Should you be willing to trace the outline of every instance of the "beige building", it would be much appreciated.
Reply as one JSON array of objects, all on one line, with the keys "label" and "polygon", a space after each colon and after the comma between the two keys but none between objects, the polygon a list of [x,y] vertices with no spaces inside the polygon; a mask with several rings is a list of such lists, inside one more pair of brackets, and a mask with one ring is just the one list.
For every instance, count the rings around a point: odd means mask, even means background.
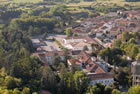
[{"label": "beige building", "polygon": [[132,84],[135,85],[140,84],[140,60],[136,60],[138,61],[132,62],[132,64],[131,68],[133,79],[133,80]]}]

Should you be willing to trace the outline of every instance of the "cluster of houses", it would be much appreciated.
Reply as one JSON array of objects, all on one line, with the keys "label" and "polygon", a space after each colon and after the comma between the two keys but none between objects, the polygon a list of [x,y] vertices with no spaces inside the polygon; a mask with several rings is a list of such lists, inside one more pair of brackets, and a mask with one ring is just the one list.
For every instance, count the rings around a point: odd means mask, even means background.
[{"label": "cluster of houses", "polygon": [[96,17],[97,18],[89,18],[77,24],[81,24],[80,25],[74,28],[72,28],[73,33],[75,33],[79,35],[85,35],[89,34],[95,36],[93,37],[97,38],[103,43],[104,47],[111,47],[112,42],[117,38],[121,38],[122,31],[123,32],[127,31],[130,32],[139,32],[140,30],[140,10],[134,10],[130,11],[125,11],[111,12],[105,15]]},{"label": "cluster of houses", "polygon": [[81,69],[81,70],[85,71],[90,78],[91,79],[90,84],[91,85],[95,85],[97,83],[101,83],[105,85],[112,85],[114,81],[112,74],[108,72],[108,64],[107,66],[106,62],[101,59],[97,57],[90,57],[86,52],[82,51],[81,51],[79,55],[77,57],[73,59],[69,59],[68,62],[69,67],[72,68],[70,67],[74,64],[78,65]]},{"label": "cluster of houses", "polygon": [[[95,18],[88,18],[88,19],[81,22],[77,23],[78,25],[70,27],[71,29],[72,27],[72,32],[77,34],[79,36],[65,37],[59,37],[57,41],[65,48],[67,47],[69,55],[74,58],[72,59],[67,60],[68,65],[71,70],[72,63],[78,65],[81,69],[81,70],[85,71],[90,78],[91,78],[90,85],[93,85],[100,82],[106,85],[112,85],[114,81],[113,76],[108,70],[109,65],[103,60],[100,57],[96,56],[98,57],[89,56],[89,52],[90,53],[93,51],[92,44],[95,44],[99,46],[104,48],[112,46],[112,42],[117,38],[121,38],[122,34],[122,32],[128,31],[129,32],[140,32],[140,11],[138,10],[134,10],[130,11],[126,11],[122,12],[121,11],[109,13],[103,16],[99,16]],[[41,61],[45,63],[47,65],[51,65],[55,52],[59,56],[60,56],[61,61],[65,59],[65,52],[57,45],[56,45],[55,41],[49,40],[45,40],[45,41],[37,39],[32,39],[33,45],[37,48],[37,52],[32,54],[35,56],[39,57]],[[87,51],[83,50],[86,45]]]}]

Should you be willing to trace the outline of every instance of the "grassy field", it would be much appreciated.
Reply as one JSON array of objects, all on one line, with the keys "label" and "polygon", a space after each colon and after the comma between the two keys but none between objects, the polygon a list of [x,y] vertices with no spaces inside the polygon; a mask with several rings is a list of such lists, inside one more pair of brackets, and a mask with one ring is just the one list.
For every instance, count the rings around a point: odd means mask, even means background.
[{"label": "grassy field", "polygon": [[[116,4],[122,6],[127,5],[131,6],[135,6],[140,7],[140,2],[125,2],[125,0],[95,0],[97,1],[90,2],[86,2],[74,3],[66,4],[67,6],[72,7],[86,6],[88,6],[93,5],[98,3],[107,4]],[[37,3],[42,1],[44,0],[0,0],[0,4],[7,3],[5,2],[18,3],[29,3],[27,2],[32,3]]]},{"label": "grassy field", "polygon": [[129,5],[129,6],[133,6],[140,7],[140,2],[125,2],[125,0],[97,0],[92,2],[87,2],[73,3],[67,4],[67,6],[72,7],[85,6],[95,5],[99,3],[106,4],[104,5],[116,4],[120,6]]}]

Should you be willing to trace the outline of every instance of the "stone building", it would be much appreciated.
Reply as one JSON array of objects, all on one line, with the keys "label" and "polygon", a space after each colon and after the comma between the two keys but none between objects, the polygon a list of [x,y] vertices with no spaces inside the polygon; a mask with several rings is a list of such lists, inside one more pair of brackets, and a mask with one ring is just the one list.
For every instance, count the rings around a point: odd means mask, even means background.
[{"label": "stone building", "polygon": [[132,84],[135,85],[140,84],[140,60],[136,60],[138,61],[132,62],[132,64],[131,68],[133,79],[133,80]]}]

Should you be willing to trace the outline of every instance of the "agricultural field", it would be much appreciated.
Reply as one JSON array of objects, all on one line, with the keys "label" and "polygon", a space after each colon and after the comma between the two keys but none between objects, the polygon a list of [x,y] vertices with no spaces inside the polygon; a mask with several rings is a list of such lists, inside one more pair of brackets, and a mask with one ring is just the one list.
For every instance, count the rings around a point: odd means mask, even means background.
[{"label": "agricultural field", "polygon": [[3,4],[10,1],[11,0],[0,0],[0,4]]},{"label": "agricultural field", "polygon": [[42,0],[12,0],[12,2],[19,3],[36,3],[44,1]]},{"label": "agricultural field", "polygon": [[44,1],[42,0],[0,0],[0,4],[9,3],[36,3]]}]

